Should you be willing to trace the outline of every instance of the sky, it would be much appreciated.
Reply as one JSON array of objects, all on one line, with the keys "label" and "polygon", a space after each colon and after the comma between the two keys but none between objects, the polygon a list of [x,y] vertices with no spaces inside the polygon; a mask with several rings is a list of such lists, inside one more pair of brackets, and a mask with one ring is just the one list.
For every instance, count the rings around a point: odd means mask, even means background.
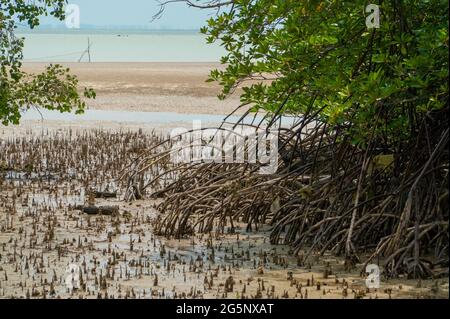
[{"label": "sky", "polygon": [[[160,19],[151,22],[153,15],[159,11],[159,3],[155,0],[68,0],[69,4],[75,4],[79,6],[80,10],[80,19],[81,27],[88,25],[98,27],[122,27],[127,26],[131,27],[138,26],[153,29],[198,29],[205,24],[206,21],[214,11],[210,11],[189,7],[184,3],[172,3],[167,5],[165,11]],[[64,26],[64,23],[50,17],[43,17],[41,20],[41,25],[48,26]]]}]

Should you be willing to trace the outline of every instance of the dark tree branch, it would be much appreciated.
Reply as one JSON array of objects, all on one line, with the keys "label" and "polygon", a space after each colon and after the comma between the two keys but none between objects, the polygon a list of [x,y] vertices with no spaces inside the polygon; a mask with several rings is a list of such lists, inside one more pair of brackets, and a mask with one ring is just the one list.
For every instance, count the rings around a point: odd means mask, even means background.
[{"label": "dark tree branch", "polygon": [[187,4],[187,6],[202,9],[219,9],[225,6],[231,5],[235,2],[233,0],[227,1],[223,1],[213,0],[209,1],[204,4],[197,4],[191,1],[187,0],[172,0],[162,1],[156,0],[159,4],[159,10],[152,18],[151,22],[155,21],[161,17],[165,10],[166,5],[173,3],[178,3],[182,2]]}]

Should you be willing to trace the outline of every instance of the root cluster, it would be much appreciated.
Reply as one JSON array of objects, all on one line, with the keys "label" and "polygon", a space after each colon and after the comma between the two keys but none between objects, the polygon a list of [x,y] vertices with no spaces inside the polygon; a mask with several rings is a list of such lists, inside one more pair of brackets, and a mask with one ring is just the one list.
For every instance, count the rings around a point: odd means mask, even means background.
[{"label": "root cluster", "polygon": [[313,116],[301,116],[288,128],[278,129],[280,162],[276,174],[262,175],[257,173],[258,164],[204,163],[200,161],[175,164],[171,160],[173,138],[157,145],[164,148],[155,153],[155,148],[145,151],[125,172],[121,177],[130,181],[145,173],[150,177],[139,190],[154,197],[165,197],[158,208],[162,214],[156,226],[156,233],[179,238],[199,232],[216,232],[233,231],[236,222],[246,222],[248,230],[256,229],[264,223],[272,226],[271,243],[291,244],[294,252],[304,261],[314,252],[329,252],[346,257],[346,265],[350,268],[357,264],[382,263],[387,276],[405,274],[414,278],[446,276],[448,271],[448,120],[447,109],[426,114],[423,118],[417,118],[412,137],[407,141],[394,144],[374,138],[364,147],[355,146],[347,127],[329,127]]}]

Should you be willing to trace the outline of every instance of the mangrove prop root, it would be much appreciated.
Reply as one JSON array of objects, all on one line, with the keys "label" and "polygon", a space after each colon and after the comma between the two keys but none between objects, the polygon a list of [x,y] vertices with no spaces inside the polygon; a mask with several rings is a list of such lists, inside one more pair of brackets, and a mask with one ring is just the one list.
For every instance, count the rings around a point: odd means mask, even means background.
[{"label": "mangrove prop root", "polygon": [[[431,277],[435,262],[425,263],[425,254],[433,260],[448,259],[448,109],[428,114],[425,118],[416,120],[413,137],[394,148],[384,141],[372,138],[365,149],[351,143],[352,136],[342,133],[339,127],[328,127],[312,116],[305,115],[294,125],[288,129],[279,130],[279,167],[277,173],[270,175],[257,174],[258,164],[203,163],[175,164],[170,161],[170,139],[144,153],[123,171],[122,177],[142,193],[164,199],[157,208],[161,213],[155,227],[157,234],[178,238],[197,232],[224,232],[227,226],[233,228],[236,221],[247,223],[247,230],[257,229],[264,224],[271,225],[271,243],[292,244],[294,254],[306,249],[303,259],[307,259],[315,251],[322,254],[328,251],[338,255],[345,253],[350,268],[365,255],[365,264],[384,260],[385,275],[392,276],[405,273],[412,277]],[[148,178],[145,183],[138,182],[144,173]]]}]

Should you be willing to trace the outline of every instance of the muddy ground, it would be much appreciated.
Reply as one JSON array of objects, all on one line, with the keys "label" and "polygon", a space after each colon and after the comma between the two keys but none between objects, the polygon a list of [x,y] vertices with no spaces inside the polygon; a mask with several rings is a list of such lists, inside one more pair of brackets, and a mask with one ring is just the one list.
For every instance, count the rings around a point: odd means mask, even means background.
[{"label": "muddy ground", "polygon": [[[159,200],[148,199],[127,203],[122,200],[123,188],[115,179],[119,170],[130,160],[135,149],[151,143],[157,138],[149,132],[141,131],[115,133],[108,131],[87,129],[75,131],[63,128],[39,137],[32,132],[22,132],[14,137],[4,129],[0,140],[0,298],[286,298],[293,299],[310,298],[448,298],[448,278],[422,281],[400,278],[388,280],[382,276],[380,289],[367,289],[365,275],[361,273],[362,263],[350,272],[344,270],[343,260],[329,255],[313,257],[301,264],[286,245],[270,245],[268,225],[249,233],[242,224],[224,234],[212,233],[177,239],[156,236],[153,231],[154,222],[159,213],[154,207]],[[83,212],[80,206],[118,206],[111,215],[90,215]],[[116,198],[94,198],[87,194],[93,190],[115,192]]]}]

